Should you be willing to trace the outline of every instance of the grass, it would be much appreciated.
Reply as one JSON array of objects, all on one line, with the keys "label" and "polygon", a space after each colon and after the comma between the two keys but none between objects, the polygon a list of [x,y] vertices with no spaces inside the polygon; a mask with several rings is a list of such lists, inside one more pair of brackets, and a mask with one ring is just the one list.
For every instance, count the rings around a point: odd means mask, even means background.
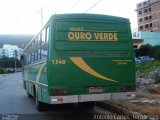
[{"label": "grass", "polygon": [[137,64],[136,65],[136,76],[139,77],[144,77],[148,75],[148,73],[158,68],[160,68],[160,61],[148,61],[144,62],[141,63]]}]

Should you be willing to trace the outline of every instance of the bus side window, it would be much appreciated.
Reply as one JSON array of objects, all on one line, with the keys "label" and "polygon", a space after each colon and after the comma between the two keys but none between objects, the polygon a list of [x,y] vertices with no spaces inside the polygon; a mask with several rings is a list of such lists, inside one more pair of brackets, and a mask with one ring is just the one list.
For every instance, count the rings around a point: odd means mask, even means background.
[{"label": "bus side window", "polygon": [[35,52],[36,56],[36,61],[40,60],[38,58],[38,46],[39,48],[38,43],[38,38],[37,37],[35,38],[36,42],[36,48]]},{"label": "bus side window", "polygon": [[48,42],[46,42],[42,45],[41,49],[42,51],[41,56],[42,54],[42,59],[46,59],[47,58],[48,46]]},{"label": "bus side window", "polygon": [[47,54],[48,50],[48,40],[49,36],[48,38],[49,34],[49,27],[48,26],[43,30],[42,35],[42,42],[41,51],[42,59],[47,59],[47,56],[48,52]]},{"label": "bus side window", "polygon": [[29,47],[29,52],[28,50],[29,56],[29,64],[33,63],[32,62],[32,44],[30,44]]},{"label": "bus side window", "polygon": [[39,43],[40,41],[39,46],[39,53],[38,51],[39,55],[39,60],[41,60],[41,51],[42,39],[42,32],[39,36]]},{"label": "bus side window", "polygon": [[48,41],[49,39],[49,26],[47,26],[46,31],[46,40],[44,41]]},{"label": "bus side window", "polygon": [[32,52],[31,55],[31,63],[34,63],[34,52]]},{"label": "bus side window", "polygon": [[31,56],[29,52],[27,55],[28,60],[27,63],[27,64],[31,64]]},{"label": "bus side window", "polygon": [[42,44],[44,44],[46,36],[46,32],[45,28],[42,32]]},{"label": "bus side window", "polygon": [[37,47],[37,43],[35,38],[33,41],[33,50],[32,48],[34,55],[34,62],[38,61],[37,60],[37,52],[36,54]]},{"label": "bus side window", "polygon": [[23,61],[23,66],[27,65],[27,57],[25,53],[24,52],[22,56],[21,54],[21,59],[20,57],[21,61]]}]

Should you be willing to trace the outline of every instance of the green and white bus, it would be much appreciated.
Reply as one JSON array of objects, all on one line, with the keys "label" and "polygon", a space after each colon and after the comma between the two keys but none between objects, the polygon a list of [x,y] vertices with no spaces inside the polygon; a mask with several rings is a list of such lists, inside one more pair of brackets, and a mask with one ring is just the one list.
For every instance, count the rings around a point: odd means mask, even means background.
[{"label": "green and white bus", "polygon": [[38,110],[44,110],[46,104],[54,104],[77,103],[81,105],[86,105],[91,106],[97,101],[101,101],[119,99],[130,99],[134,98],[135,94],[135,67],[134,54],[131,35],[130,24],[129,20],[125,18],[104,15],[90,14],[58,14],[50,17],[49,21],[47,23],[41,30],[29,43],[26,47],[22,58],[23,60],[23,79],[24,87],[27,92],[29,97],[34,97],[36,100],[36,105]]}]

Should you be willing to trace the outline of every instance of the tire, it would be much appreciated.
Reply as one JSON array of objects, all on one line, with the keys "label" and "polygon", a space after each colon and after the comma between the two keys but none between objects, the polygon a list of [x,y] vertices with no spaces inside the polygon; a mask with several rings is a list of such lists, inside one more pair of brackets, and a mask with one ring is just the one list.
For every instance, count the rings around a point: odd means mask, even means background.
[{"label": "tire", "polygon": [[25,81],[23,81],[23,88],[26,89]]},{"label": "tire", "polygon": [[93,108],[95,106],[95,102],[81,102],[77,104],[80,106],[78,107],[83,108]]},{"label": "tire", "polygon": [[45,111],[46,109],[46,104],[42,102],[38,101],[38,98],[36,94],[35,98],[36,104],[36,109],[39,111]]},{"label": "tire", "polygon": [[27,95],[29,98],[33,98],[33,96],[28,92],[27,91]]}]

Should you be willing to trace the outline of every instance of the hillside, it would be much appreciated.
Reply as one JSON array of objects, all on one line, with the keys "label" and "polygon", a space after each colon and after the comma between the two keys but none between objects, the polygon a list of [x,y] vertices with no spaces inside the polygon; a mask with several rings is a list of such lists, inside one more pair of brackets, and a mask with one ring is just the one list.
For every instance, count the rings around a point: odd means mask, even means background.
[{"label": "hillside", "polygon": [[3,46],[3,44],[18,45],[18,47],[24,49],[25,47],[33,37],[35,35],[27,34],[23,35],[19,34],[21,35],[18,35],[14,34],[16,35],[12,34],[14,35],[10,34],[6,34],[2,35],[1,33],[0,38],[0,48],[4,47]]}]

